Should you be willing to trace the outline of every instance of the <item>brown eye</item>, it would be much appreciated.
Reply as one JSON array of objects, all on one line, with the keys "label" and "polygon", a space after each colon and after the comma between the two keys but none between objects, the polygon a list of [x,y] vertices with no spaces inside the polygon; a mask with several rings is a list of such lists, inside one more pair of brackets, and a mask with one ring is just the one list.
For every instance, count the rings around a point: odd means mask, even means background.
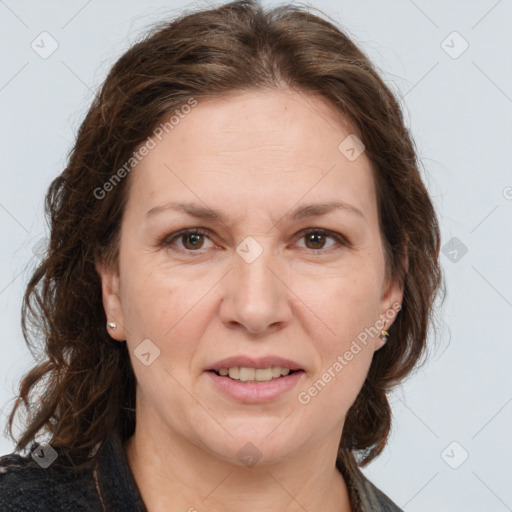
[{"label": "brown eye", "polygon": [[[305,235],[306,240],[306,244],[308,248],[315,249],[321,249],[325,243],[326,236],[325,235],[321,233],[314,232],[309,234]],[[307,245],[311,243],[311,246]]]},{"label": "brown eye", "polygon": [[[337,245],[348,246],[349,244],[347,240],[341,235],[337,233],[322,229],[309,229],[311,230],[302,233],[301,238],[305,240],[305,244],[307,249],[315,250],[330,249]],[[327,239],[331,239],[336,242],[326,247],[325,245]]]},{"label": "brown eye", "polygon": [[177,249],[183,252],[198,252],[204,248],[205,240],[209,240],[208,231],[203,229],[196,228],[194,229],[186,229],[172,234],[164,238],[160,243],[161,246],[166,247],[177,246]]},{"label": "brown eye", "polygon": [[181,239],[183,242],[183,246],[187,249],[192,250],[201,248],[204,242],[203,235],[198,233],[191,233],[187,234],[181,235]]}]

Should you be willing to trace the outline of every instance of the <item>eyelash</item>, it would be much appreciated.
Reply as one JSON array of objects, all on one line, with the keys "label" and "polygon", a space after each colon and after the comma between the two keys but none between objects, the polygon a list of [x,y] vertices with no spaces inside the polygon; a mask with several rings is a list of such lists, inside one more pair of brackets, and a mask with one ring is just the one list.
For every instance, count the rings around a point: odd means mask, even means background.
[{"label": "eyelash", "polygon": [[[210,230],[203,228],[187,228],[163,237],[158,241],[158,246],[166,247],[170,246],[177,240],[184,236],[194,234],[206,236],[209,238]],[[300,239],[314,233],[330,237],[336,240],[341,246],[351,247],[350,242],[341,234],[321,228],[309,228],[300,232],[298,239]],[[196,253],[200,254],[204,251],[202,249],[196,250],[191,250],[178,248],[178,250],[189,254]],[[329,252],[337,247],[333,246],[326,249],[310,249],[311,251],[316,253],[325,252]]]}]

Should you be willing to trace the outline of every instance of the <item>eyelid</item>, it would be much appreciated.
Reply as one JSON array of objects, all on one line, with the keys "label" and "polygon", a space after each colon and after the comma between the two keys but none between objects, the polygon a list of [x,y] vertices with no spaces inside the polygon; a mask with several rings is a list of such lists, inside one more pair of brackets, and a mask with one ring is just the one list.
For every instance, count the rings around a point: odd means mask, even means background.
[{"label": "eyelid", "polygon": [[[210,236],[212,232],[209,228],[197,227],[192,228],[185,228],[164,236],[159,239],[157,245],[166,247],[172,245],[173,242],[188,234],[199,234],[207,237],[214,243]],[[294,241],[298,240],[310,233],[318,233],[322,235],[330,237],[337,241],[340,246],[352,247],[351,243],[343,234],[323,228],[308,227],[298,232],[295,236]],[[326,253],[333,249],[337,249],[335,246],[325,249],[309,249],[313,253]],[[205,250],[201,249],[194,251],[179,248],[178,251],[189,253],[196,253],[200,254]]]},{"label": "eyelid", "polygon": [[[188,234],[200,234],[206,236],[210,238],[211,231],[207,228],[197,227],[199,228],[185,228],[165,235],[158,240],[157,245],[160,246],[167,246],[172,245],[173,242]],[[185,251],[188,252],[196,252],[198,253],[202,251],[200,250],[196,251]]]},{"label": "eyelid", "polygon": [[[338,244],[344,246],[351,247],[352,245],[348,239],[343,235],[341,233],[323,228],[319,228],[309,227],[311,228],[306,228],[298,232],[295,239],[301,239],[306,235],[310,233],[318,233],[325,236],[330,237],[337,241]],[[325,249],[319,249],[316,251],[313,249],[310,250],[313,252],[322,253],[326,253],[333,249],[336,249],[336,246]]]}]

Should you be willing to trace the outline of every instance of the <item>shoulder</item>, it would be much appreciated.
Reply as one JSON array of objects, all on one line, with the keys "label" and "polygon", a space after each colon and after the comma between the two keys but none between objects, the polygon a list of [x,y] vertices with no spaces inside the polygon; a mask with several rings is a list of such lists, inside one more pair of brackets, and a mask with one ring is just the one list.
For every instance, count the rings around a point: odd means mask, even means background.
[{"label": "shoulder", "polygon": [[0,457],[0,511],[5,512],[27,512],[72,510],[77,511],[87,511],[100,510],[97,505],[95,489],[91,471],[77,471],[56,465],[51,465],[45,468],[38,464],[30,455],[24,456],[12,453]]}]

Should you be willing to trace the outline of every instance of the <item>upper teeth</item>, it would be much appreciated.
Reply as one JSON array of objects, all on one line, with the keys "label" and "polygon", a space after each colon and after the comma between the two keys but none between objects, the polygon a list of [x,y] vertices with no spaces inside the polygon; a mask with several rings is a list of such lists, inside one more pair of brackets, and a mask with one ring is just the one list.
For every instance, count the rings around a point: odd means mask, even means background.
[{"label": "upper teeth", "polygon": [[244,367],[233,367],[229,368],[223,368],[218,371],[221,376],[229,376],[230,378],[242,381],[269,381],[273,379],[288,375],[292,371],[288,368],[280,367],[271,367],[263,369],[259,369]]}]

